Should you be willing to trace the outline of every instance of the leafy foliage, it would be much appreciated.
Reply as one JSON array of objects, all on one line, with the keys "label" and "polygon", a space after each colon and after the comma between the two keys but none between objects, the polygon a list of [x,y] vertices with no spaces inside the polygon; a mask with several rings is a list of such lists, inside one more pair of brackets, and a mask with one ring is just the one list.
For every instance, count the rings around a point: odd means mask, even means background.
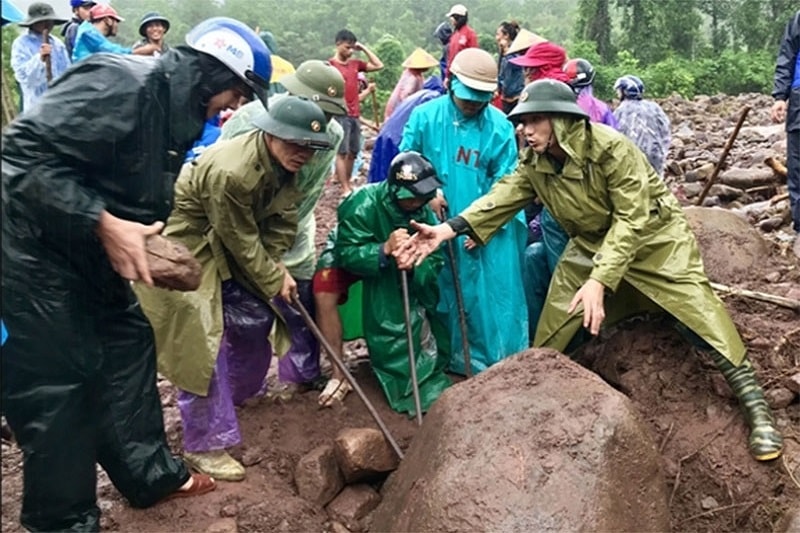
[{"label": "leafy foliage", "polygon": [[[678,92],[686,96],[721,92],[770,91],[776,51],[786,23],[798,8],[795,0],[468,0],[469,24],[478,32],[480,47],[496,54],[495,31],[501,21],[517,21],[520,25],[566,47],[572,57],[585,57],[598,69],[594,92],[607,100],[613,97],[611,85],[617,77],[633,72],[646,82],[648,96],[656,97]],[[174,45],[182,42],[190,27],[211,16],[232,16],[257,29],[271,31],[279,46],[278,54],[295,65],[309,58],[327,59],[333,54],[335,32],[346,27],[380,56],[387,68],[373,76],[378,86],[378,100],[383,106],[399,77],[403,59],[419,45],[437,58],[441,56],[441,44],[431,35],[455,0],[328,0],[170,0],[112,0],[115,7],[126,20],[120,25],[117,42],[130,45],[139,39],[138,24],[145,12],[158,11],[172,22],[166,41]],[[8,76],[9,45],[18,32],[16,27],[3,28],[3,66]]]}]

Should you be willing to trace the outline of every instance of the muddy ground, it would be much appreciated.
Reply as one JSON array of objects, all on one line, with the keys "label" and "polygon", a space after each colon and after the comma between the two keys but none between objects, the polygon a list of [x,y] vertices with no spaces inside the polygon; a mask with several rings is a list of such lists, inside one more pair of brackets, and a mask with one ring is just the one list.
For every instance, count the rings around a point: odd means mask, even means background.
[{"label": "muddy ground", "polygon": [[[630,397],[648,425],[663,455],[663,471],[670,493],[672,531],[770,531],[788,509],[800,506],[800,406],[795,395],[792,403],[776,412],[787,440],[784,458],[765,464],[751,460],[746,449],[746,429],[734,400],[730,398],[710,360],[698,356],[662,319],[627,323],[587,346],[581,359]],[[244,445],[232,452],[247,465],[247,479],[240,483],[220,482],[217,491],[200,498],[175,500],[144,510],[131,509],[100,470],[98,496],[104,530],[125,532],[188,531],[248,532],[263,531],[334,531],[325,511],[298,498],[293,481],[294,466],[302,455],[319,445],[333,439],[340,429],[351,427],[375,427],[369,414],[354,393],[343,404],[331,409],[317,408],[317,392],[311,391],[286,399],[266,398],[239,410]],[[789,376],[800,371],[800,315],[794,311],[738,297],[726,297],[725,302],[750,350],[750,356],[767,391],[777,391]],[[21,531],[18,520],[22,483],[20,450],[12,443],[2,441],[2,531]],[[351,362],[357,378],[402,447],[406,447],[414,436],[416,423],[389,410],[364,358],[352,357]],[[747,283],[748,289],[774,291],[775,272],[780,272],[781,295],[790,287],[800,288],[800,271],[797,260],[783,254],[775,244],[770,256],[764,258],[763,270]],[[181,430],[173,386],[161,381],[167,433],[175,453],[181,452]],[[329,183],[318,211],[318,244],[334,222],[339,186]],[[356,355],[364,352],[351,345]]]}]

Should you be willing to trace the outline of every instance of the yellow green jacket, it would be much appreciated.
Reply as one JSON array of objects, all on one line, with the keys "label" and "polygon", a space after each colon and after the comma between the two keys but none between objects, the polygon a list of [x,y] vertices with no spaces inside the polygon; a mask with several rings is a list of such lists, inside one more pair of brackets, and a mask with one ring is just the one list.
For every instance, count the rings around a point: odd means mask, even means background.
[{"label": "yellow green jacket", "polygon": [[483,244],[524,205],[538,196],[571,238],[553,275],[543,314],[534,339],[534,346],[547,346],[563,351],[581,326],[582,309],[571,316],[566,311],[576,291],[590,278],[600,281],[613,295],[606,302],[607,324],[639,311],[658,306],[675,317],[735,364],[739,364],[745,356],[745,348],[723,304],[710,287],[695,238],[677,201],[632,142],[611,128],[568,118],[552,118],[554,134],[568,158],[558,173],[550,156],[537,154],[528,148],[523,154],[517,170],[496,183],[488,193],[471,204],[461,215],[471,227],[474,238]]},{"label": "yellow green jacket", "polygon": [[[176,182],[174,207],[162,234],[186,244],[202,265],[202,284],[195,292],[180,292],[151,288],[138,284],[135,290],[155,332],[159,371],[181,389],[200,395],[206,395],[221,340],[223,326],[221,288],[222,282],[232,278],[269,304],[280,291],[284,275],[276,264],[294,241],[298,225],[297,210],[303,195],[297,188],[296,176],[288,173],[272,161],[264,143],[263,132],[256,130],[230,140],[220,141],[208,148],[200,159],[184,166]],[[288,330],[278,310],[272,307],[278,319],[271,335],[275,352],[281,356],[288,348]]]}]

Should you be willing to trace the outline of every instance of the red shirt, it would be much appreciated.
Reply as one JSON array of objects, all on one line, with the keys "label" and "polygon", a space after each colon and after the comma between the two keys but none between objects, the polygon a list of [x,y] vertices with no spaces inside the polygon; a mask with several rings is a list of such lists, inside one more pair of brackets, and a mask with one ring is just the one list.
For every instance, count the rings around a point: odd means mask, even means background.
[{"label": "red shirt", "polygon": [[448,76],[450,65],[457,54],[461,51],[467,48],[478,47],[478,41],[477,36],[474,30],[466,24],[453,33],[449,41],[448,47],[447,68],[446,76]]},{"label": "red shirt", "polygon": [[344,79],[345,84],[344,97],[346,103],[348,115],[357,118],[360,116],[359,88],[358,73],[367,70],[367,63],[362,60],[356,59],[350,59],[345,63],[341,63],[335,57],[328,60],[341,74]]}]

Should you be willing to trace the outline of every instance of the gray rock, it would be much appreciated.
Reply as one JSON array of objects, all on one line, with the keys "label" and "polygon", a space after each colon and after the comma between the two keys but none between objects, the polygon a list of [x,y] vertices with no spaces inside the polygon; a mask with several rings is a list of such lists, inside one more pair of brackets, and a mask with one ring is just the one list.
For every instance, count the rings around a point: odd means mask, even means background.
[{"label": "gray rock", "polygon": [[303,498],[320,506],[324,506],[329,502],[340,492],[344,485],[344,480],[337,462],[333,445],[322,445],[313,449],[299,460],[295,470],[294,476],[299,495]]},{"label": "gray rock", "polygon": [[383,500],[373,514],[372,531],[662,531],[669,530],[668,496],[658,454],[651,437],[627,398],[607,385],[594,374],[553,350],[534,349],[509,357],[480,374],[449,389],[436,401],[414,438],[403,462],[384,485]]},{"label": "gray rock", "polygon": [[771,407],[776,410],[788,407],[795,399],[796,393],[784,387],[776,387],[766,391],[765,395],[768,402]]},{"label": "gray rock", "polygon": [[342,523],[351,531],[360,531],[364,529],[364,525],[361,521],[378,505],[381,500],[381,496],[373,489],[369,485],[361,484],[346,487],[327,507],[328,514],[332,520]]},{"label": "gray rock", "polygon": [[335,454],[346,483],[350,483],[382,476],[398,467],[399,459],[385,438],[381,431],[371,428],[350,429],[341,430],[335,441]]},{"label": "gray rock", "polygon": [[763,263],[763,258],[768,255],[769,250],[763,238],[746,220],[728,210],[697,207],[686,207],[684,211],[697,239],[706,272],[711,280],[729,285],[737,283],[742,280],[758,277]]}]

